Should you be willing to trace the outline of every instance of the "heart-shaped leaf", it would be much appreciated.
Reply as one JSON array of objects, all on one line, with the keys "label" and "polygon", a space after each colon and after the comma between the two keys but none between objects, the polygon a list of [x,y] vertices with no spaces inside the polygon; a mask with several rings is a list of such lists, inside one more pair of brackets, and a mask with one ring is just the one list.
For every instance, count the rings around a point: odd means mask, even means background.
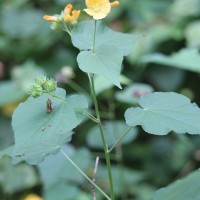
[{"label": "heart-shaped leaf", "polygon": [[190,99],[182,95],[175,93],[171,92],[167,93],[161,92],[157,92],[142,96],[139,100],[139,105],[142,107],[131,108],[127,109],[125,113],[125,117],[126,121],[129,126],[134,126],[141,125],[144,130],[149,133],[157,135],[165,135],[171,131],[181,134],[185,133],[194,134],[200,134],[200,111],[199,107],[195,104],[190,102]]},{"label": "heart-shaped leaf", "polygon": [[[96,48],[106,45],[113,46],[117,47],[122,52],[123,56],[125,56],[129,54],[133,48],[134,47],[135,35],[131,34],[127,34],[114,31],[106,27],[101,21],[97,21],[96,34],[96,40],[95,44]],[[72,32],[72,41],[73,45],[81,50],[91,50],[93,47],[93,42],[94,24],[95,26],[94,21],[90,20],[89,21],[85,21],[79,22]],[[115,51],[115,48],[112,50]]]},{"label": "heart-shaped leaf", "polygon": [[100,46],[95,49],[95,52],[91,51],[84,51],[80,52],[77,58],[78,63],[81,70],[88,73],[92,73],[96,74],[101,75],[105,78],[110,81],[115,85],[121,88],[120,83],[120,78],[121,66],[123,58],[123,56],[120,50],[113,46]]},{"label": "heart-shaped leaf", "polygon": [[[18,106],[13,115],[12,121],[12,125],[14,130],[15,141],[15,145],[13,155],[13,162],[16,163],[24,160],[32,164],[37,164],[43,160],[45,156],[51,153],[54,153],[59,150],[60,146],[66,142],[71,140],[72,132],[69,132],[78,125],[80,121],[77,117],[76,111],[74,107],[76,107],[75,105],[71,105],[69,100],[64,101],[56,98],[52,98],[49,94],[43,94],[42,96],[36,99],[29,97],[28,100]],[[46,109],[46,103],[48,98],[50,98],[52,102],[52,112],[48,113]],[[65,91],[62,89],[57,89],[55,92],[56,95],[61,97],[65,99]],[[78,107],[80,108],[84,106]]]}]

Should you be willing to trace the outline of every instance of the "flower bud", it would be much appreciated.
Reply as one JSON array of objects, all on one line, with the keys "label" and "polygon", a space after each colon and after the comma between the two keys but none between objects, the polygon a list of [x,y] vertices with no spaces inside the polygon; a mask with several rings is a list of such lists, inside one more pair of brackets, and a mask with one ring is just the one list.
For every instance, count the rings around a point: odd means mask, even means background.
[{"label": "flower bud", "polygon": [[37,85],[32,85],[32,86],[29,91],[29,93],[32,97],[36,98],[42,95],[43,91],[43,89],[40,85],[36,84]]},{"label": "flower bud", "polygon": [[42,76],[40,76],[35,79],[35,83],[39,84],[41,86],[45,85],[44,84],[47,80],[46,76],[40,75]]},{"label": "flower bud", "polygon": [[47,93],[48,92],[52,92],[56,89],[57,85],[57,83],[54,79],[50,79],[46,81],[43,86]]}]

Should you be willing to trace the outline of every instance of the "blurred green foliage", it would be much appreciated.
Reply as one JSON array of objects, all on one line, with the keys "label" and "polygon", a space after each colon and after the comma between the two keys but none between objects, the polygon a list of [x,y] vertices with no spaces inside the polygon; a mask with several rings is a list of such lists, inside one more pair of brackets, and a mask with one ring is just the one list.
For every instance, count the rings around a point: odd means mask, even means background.
[{"label": "blurred green foliage", "polygon": [[[200,83],[200,56],[199,52],[200,44],[200,0],[120,0],[120,6],[113,9],[106,20],[106,24],[117,31],[135,33],[137,39],[133,50],[123,63],[122,92],[97,77],[95,84],[98,89],[98,96],[100,103],[101,115],[105,120],[105,126],[109,126],[106,121],[109,119],[116,120],[112,123],[119,123],[115,126],[120,129],[124,111],[132,104],[137,105],[137,99],[140,95],[154,91],[175,91],[183,94],[196,101],[200,105],[199,87]],[[27,97],[26,91],[38,74],[45,74],[49,77],[56,77],[63,88],[69,93],[79,92],[88,97],[89,93],[87,77],[77,67],[76,57],[78,52],[72,45],[69,36],[62,32],[50,31],[49,24],[42,19],[42,15],[59,13],[67,3],[72,2],[77,8],[84,9],[84,1],[76,0],[19,0],[15,1],[9,0],[0,0],[0,151],[14,143],[11,125],[11,115],[16,106]],[[198,136],[177,135],[171,134],[161,137],[149,135],[138,129],[138,134],[129,135],[122,144],[118,145],[115,152],[111,153],[116,194],[118,199],[141,200],[160,199],[161,195],[181,187],[177,183],[167,190],[158,191],[153,198],[154,191],[159,188],[167,185],[175,180],[180,178],[199,167],[200,157],[200,144]],[[1,200],[21,200],[29,193],[36,193],[47,200],[88,200],[92,198],[91,185],[86,181],[64,160],[57,155],[48,157],[39,167],[33,167],[26,164],[12,165],[10,159],[0,155],[0,194]],[[75,161],[92,178],[96,155],[100,156],[101,160],[97,174],[97,183],[106,190],[108,186],[104,162],[100,146],[92,134],[94,128],[90,122],[86,121],[76,128],[70,146],[65,147]],[[62,70],[66,65],[73,69],[75,75],[71,80]],[[195,174],[186,178],[186,183],[194,178]],[[79,20],[87,19],[86,15],[82,13]],[[111,145],[116,137],[109,137]],[[97,193],[99,200],[103,198]]]}]

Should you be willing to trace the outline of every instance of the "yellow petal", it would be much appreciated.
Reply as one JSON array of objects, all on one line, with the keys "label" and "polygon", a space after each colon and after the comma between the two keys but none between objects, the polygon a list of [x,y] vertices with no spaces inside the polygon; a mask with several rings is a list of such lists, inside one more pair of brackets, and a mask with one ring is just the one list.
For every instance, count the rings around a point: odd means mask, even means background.
[{"label": "yellow petal", "polygon": [[72,16],[68,14],[64,16],[65,21],[67,22],[71,22],[72,18]]},{"label": "yellow petal", "polygon": [[73,7],[72,4],[67,4],[66,8],[65,6],[64,12],[66,15],[70,15],[71,11]]},{"label": "yellow petal", "polygon": [[111,3],[111,7],[115,7],[119,5],[119,1],[115,1]]},{"label": "yellow petal", "polygon": [[110,0],[86,0],[86,3],[87,9],[84,9],[86,13],[90,15],[91,17],[92,15],[94,19],[101,19],[105,18],[110,11],[111,9],[111,5],[109,1]]},{"label": "yellow petal", "polygon": [[26,196],[23,200],[44,200],[42,198],[34,194],[30,194]]},{"label": "yellow petal", "polygon": [[54,22],[58,19],[54,16],[45,15],[44,14],[43,19],[49,22]]},{"label": "yellow petal", "polygon": [[73,10],[72,13],[72,18],[73,20],[77,20],[80,14],[80,10]]}]

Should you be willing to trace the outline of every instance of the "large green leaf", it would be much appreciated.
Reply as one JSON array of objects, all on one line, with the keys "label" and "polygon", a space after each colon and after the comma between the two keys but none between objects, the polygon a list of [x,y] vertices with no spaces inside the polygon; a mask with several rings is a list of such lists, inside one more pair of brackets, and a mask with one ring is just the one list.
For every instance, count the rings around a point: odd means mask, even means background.
[{"label": "large green leaf", "polygon": [[115,85],[121,88],[120,83],[120,78],[121,66],[123,58],[121,51],[114,46],[109,46],[103,45],[105,46],[100,46],[95,49],[95,52],[91,51],[84,51],[80,52],[77,58],[78,63],[81,70],[88,73],[94,73],[102,76],[113,83]]},{"label": "large green leaf", "polygon": [[[81,119],[76,117],[81,114],[76,113],[79,108],[82,109],[84,105],[71,104],[71,98],[67,99],[64,101],[54,98],[47,94],[43,94],[42,96],[36,99],[29,97],[28,100],[18,106],[13,115],[12,121],[12,125],[14,130],[15,142],[15,146],[13,154],[14,162],[18,162],[24,160],[32,164],[37,164],[44,159],[45,156],[51,153],[53,153],[59,150],[60,146],[66,142],[71,140],[72,132],[69,132],[78,125]],[[49,97],[52,101],[53,112],[49,113],[46,110],[46,102]],[[62,89],[57,89],[55,93],[60,97],[65,98],[65,91]],[[81,101],[84,98],[81,96],[75,97]]]},{"label": "large green leaf", "polygon": [[[134,46],[135,36],[132,34],[127,34],[114,31],[106,27],[101,21],[97,21],[96,34],[96,40],[95,44],[96,48],[106,45],[113,46],[117,47],[122,52],[124,57],[130,53]],[[81,50],[91,50],[93,47],[93,41],[94,25],[94,21],[90,20],[91,21],[83,21],[79,23],[78,24],[73,30],[72,33],[72,41],[73,45]],[[115,48],[112,50],[115,51]]]},{"label": "large green leaf", "polygon": [[143,57],[142,61],[145,62],[151,62],[165,65],[182,69],[200,73],[200,65],[199,67],[200,60],[200,56],[199,52],[197,48],[185,48],[176,53],[172,54],[171,56],[167,56],[159,53],[155,54],[148,55]]},{"label": "large green leaf", "polygon": [[[105,137],[108,147],[111,147],[117,140],[117,139],[121,137],[122,135],[128,128],[124,121],[111,121],[113,122],[106,121],[108,122],[104,122],[103,126],[105,130]],[[103,149],[104,148],[102,143],[101,136],[100,132],[97,126],[95,126],[90,129],[90,130],[87,137],[87,143],[88,143],[90,147]],[[133,128],[128,134],[125,139],[120,142],[123,144],[127,144],[134,140],[136,137],[138,132],[136,128]]]},{"label": "large green leaf", "polygon": [[163,188],[157,191],[154,196],[153,199],[154,200],[195,200],[199,200],[200,198],[200,186],[199,182],[200,178],[200,172],[199,170],[192,173],[186,177],[181,180],[179,180],[165,188]]},{"label": "large green leaf", "polygon": [[127,109],[125,113],[125,118],[128,125],[131,126],[141,125],[144,130],[149,133],[157,135],[164,135],[172,131],[181,134],[185,133],[194,134],[200,134],[200,111],[199,107],[195,104],[190,102],[190,99],[182,95],[175,93],[171,92],[167,93],[159,92],[143,95],[139,100],[139,105],[142,107],[131,108]]},{"label": "large green leaf", "polygon": [[80,68],[84,72],[97,74],[102,76],[109,81],[120,88],[121,88],[119,79],[123,57],[129,54],[133,48],[134,44],[135,36],[131,34],[125,34],[113,31],[105,26],[101,21],[97,21],[96,32],[95,49],[93,49],[93,45],[94,39],[93,35],[94,31],[94,21],[84,21],[79,23],[72,31],[72,42],[74,46],[82,50],[78,56],[77,60]]}]

